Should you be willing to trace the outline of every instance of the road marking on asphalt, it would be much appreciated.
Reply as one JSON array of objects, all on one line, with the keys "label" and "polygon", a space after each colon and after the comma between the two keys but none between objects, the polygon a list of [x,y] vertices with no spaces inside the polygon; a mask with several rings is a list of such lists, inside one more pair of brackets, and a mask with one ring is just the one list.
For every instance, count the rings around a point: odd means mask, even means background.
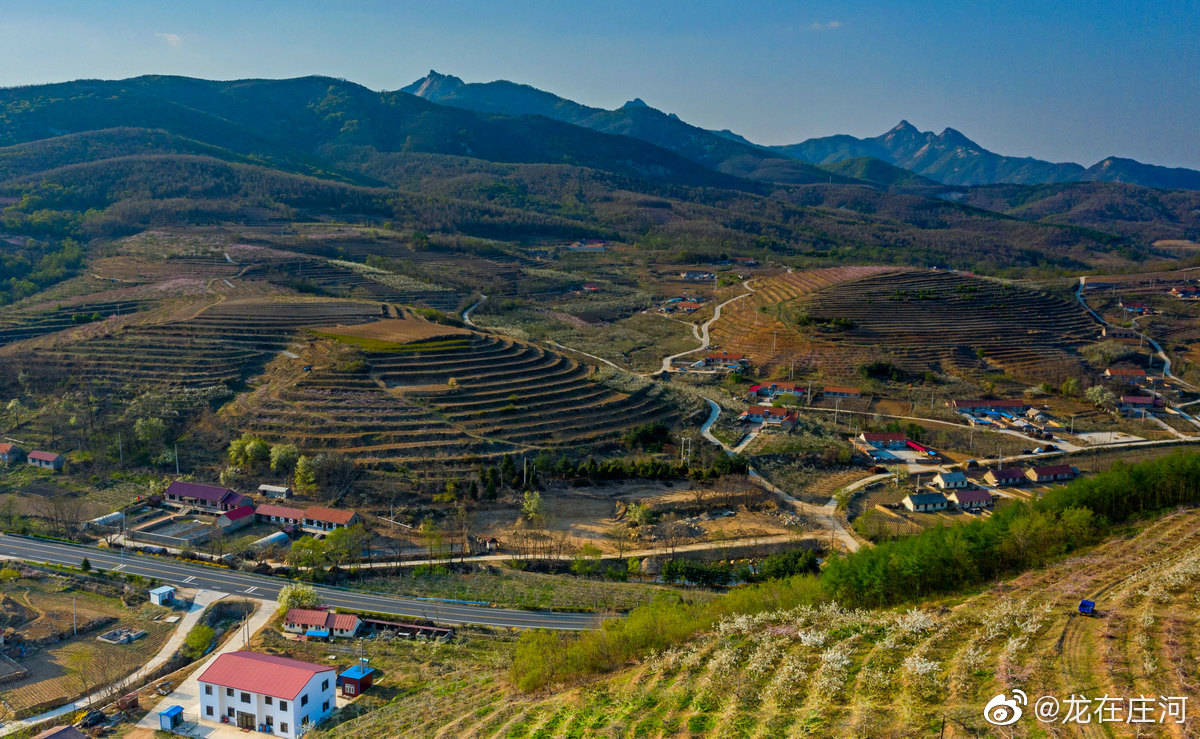
[{"label": "road marking on asphalt", "polygon": [[115,570],[119,570],[123,569],[126,565],[124,563],[116,565],[112,568]]},{"label": "road marking on asphalt", "polygon": [[197,578],[194,576],[189,576],[183,580],[183,583],[187,584],[192,582]]},{"label": "road marking on asphalt", "polygon": [[257,589],[256,585],[251,587],[247,588],[244,592],[248,594],[255,592]]}]

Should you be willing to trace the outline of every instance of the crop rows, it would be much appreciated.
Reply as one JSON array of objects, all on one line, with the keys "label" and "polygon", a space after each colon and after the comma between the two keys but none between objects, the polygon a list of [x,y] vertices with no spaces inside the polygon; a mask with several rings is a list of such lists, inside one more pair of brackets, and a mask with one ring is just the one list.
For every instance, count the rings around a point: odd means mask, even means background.
[{"label": "crop rows", "polygon": [[[851,610],[832,604],[731,618],[687,645],[660,653],[614,676],[548,696],[482,694],[474,704],[463,694],[454,702],[433,698],[431,718],[451,714],[443,723],[410,728],[412,734],[435,736],[743,736],[876,736],[937,734],[946,716],[945,736],[994,735],[983,719],[982,707],[995,693],[1020,688],[1031,696],[1071,696],[1196,696],[1200,648],[1195,634],[1200,576],[1200,511],[1174,513],[1133,538],[1118,537],[1085,554],[998,584],[952,608],[937,606],[891,611]],[[1193,736],[1199,722],[1190,707],[1188,724],[1144,726],[1150,735]],[[1090,620],[1073,614],[1080,598],[1095,598],[1103,614]],[[1016,736],[1036,735],[1044,727],[1031,716],[1013,727]],[[1111,735],[1093,719],[1089,727],[1071,727],[1070,735]]]},{"label": "crop rows", "polygon": [[125,315],[144,309],[150,301],[143,300],[122,300],[120,301],[97,301],[55,307],[48,310],[10,310],[0,314],[0,345],[7,344],[60,331],[91,321],[93,316],[100,320],[113,315]]},{"label": "crop rows", "polygon": [[[385,302],[432,307],[445,312],[453,312],[457,307],[462,295],[451,290],[428,287],[396,285],[388,284],[389,273],[381,273],[374,277],[370,271],[362,271],[324,261],[310,260],[294,260],[269,264],[266,276],[277,280],[281,277],[313,285],[323,290],[342,296],[363,298]],[[252,269],[248,274],[255,274]]]}]

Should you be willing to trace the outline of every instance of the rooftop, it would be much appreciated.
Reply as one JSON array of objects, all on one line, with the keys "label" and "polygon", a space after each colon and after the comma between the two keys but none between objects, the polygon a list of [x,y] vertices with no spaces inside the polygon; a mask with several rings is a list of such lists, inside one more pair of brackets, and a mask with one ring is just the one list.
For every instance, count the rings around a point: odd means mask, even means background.
[{"label": "rooftop", "polygon": [[166,495],[202,500],[215,504],[220,502],[224,497],[233,492],[227,488],[206,484],[176,480],[169,485],[166,491]]},{"label": "rooftop", "polygon": [[246,651],[238,651],[220,655],[199,677],[198,681],[293,701],[315,675],[325,672],[334,672],[334,668],[283,657]]},{"label": "rooftop", "polygon": [[303,517],[309,519],[345,525],[350,523],[355,515],[354,511],[340,510],[319,506],[311,506],[303,510]]}]

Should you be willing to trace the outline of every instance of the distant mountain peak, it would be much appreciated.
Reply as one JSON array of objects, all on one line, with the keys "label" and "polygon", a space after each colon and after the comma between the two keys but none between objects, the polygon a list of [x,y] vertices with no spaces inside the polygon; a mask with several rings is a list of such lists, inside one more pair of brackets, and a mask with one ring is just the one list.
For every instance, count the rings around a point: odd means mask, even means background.
[{"label": "distant mountain peak", "polygon": [[461,78],[451,75],[440,74],[435,70],[431,69],[427,75],[402,88],[402,92],[427,98],[430,91],[435,89],[444,92],[463,87],[465,83]]},{"label": "distant mountain peak", "polygon": [[643,101],[640,97],[635,97],[624,104],[621,108],[650,108],[650,106]]},{"label": "distant mountain peak", "polygon": [[901,132],[908,133],[919,133],[918,129],[905,119],[902,120],[886,133],[897,133]]},{"label": "distant mountain peak", "polygon": [[979,148],[977,144],[959,131],[950,127],[945,127],[938,137],[944,143],[953,146],[960,146],[975,149]]}]

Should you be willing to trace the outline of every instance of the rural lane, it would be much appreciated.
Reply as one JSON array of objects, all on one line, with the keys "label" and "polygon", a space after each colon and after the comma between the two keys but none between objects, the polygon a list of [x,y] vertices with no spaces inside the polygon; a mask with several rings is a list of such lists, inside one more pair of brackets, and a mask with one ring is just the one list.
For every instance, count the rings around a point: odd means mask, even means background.
[{"label": "rural lane", "polygon": [[[701,324],[697,338],[702,343],[699,347],[672,355],[663,358],[660,373],[669,373],[674,359],[699,352],[708,348],[710,344],[709,327],[719,319],[724,306],[748,296],[756,292],[749,286],[750,280],[746,280],[741,284],[748,292],[740,294],[721,303],[715,307],[713,317]],[[697,332],[693,323],[693,333]]]},{"label": "rural lane", "polygon": [[[85,555],[94,568],[139,575],[182,587],[217,591],[271,600],[276,598],[280,589],[293,581],[284,578],[250,573],[170,559],[103,549],[90,546],[4,535],[0,535],[0,557],[78,567]],[[449,601],[368,593],[340,588],[315,586],[323,602],[333,606],[393,615],[427,619],[442,623],[515,628],[542,628],[564,630],[585,630],[598,627],[602,616],[597,614],[572,612],[528,611],[462,604]]]}]

